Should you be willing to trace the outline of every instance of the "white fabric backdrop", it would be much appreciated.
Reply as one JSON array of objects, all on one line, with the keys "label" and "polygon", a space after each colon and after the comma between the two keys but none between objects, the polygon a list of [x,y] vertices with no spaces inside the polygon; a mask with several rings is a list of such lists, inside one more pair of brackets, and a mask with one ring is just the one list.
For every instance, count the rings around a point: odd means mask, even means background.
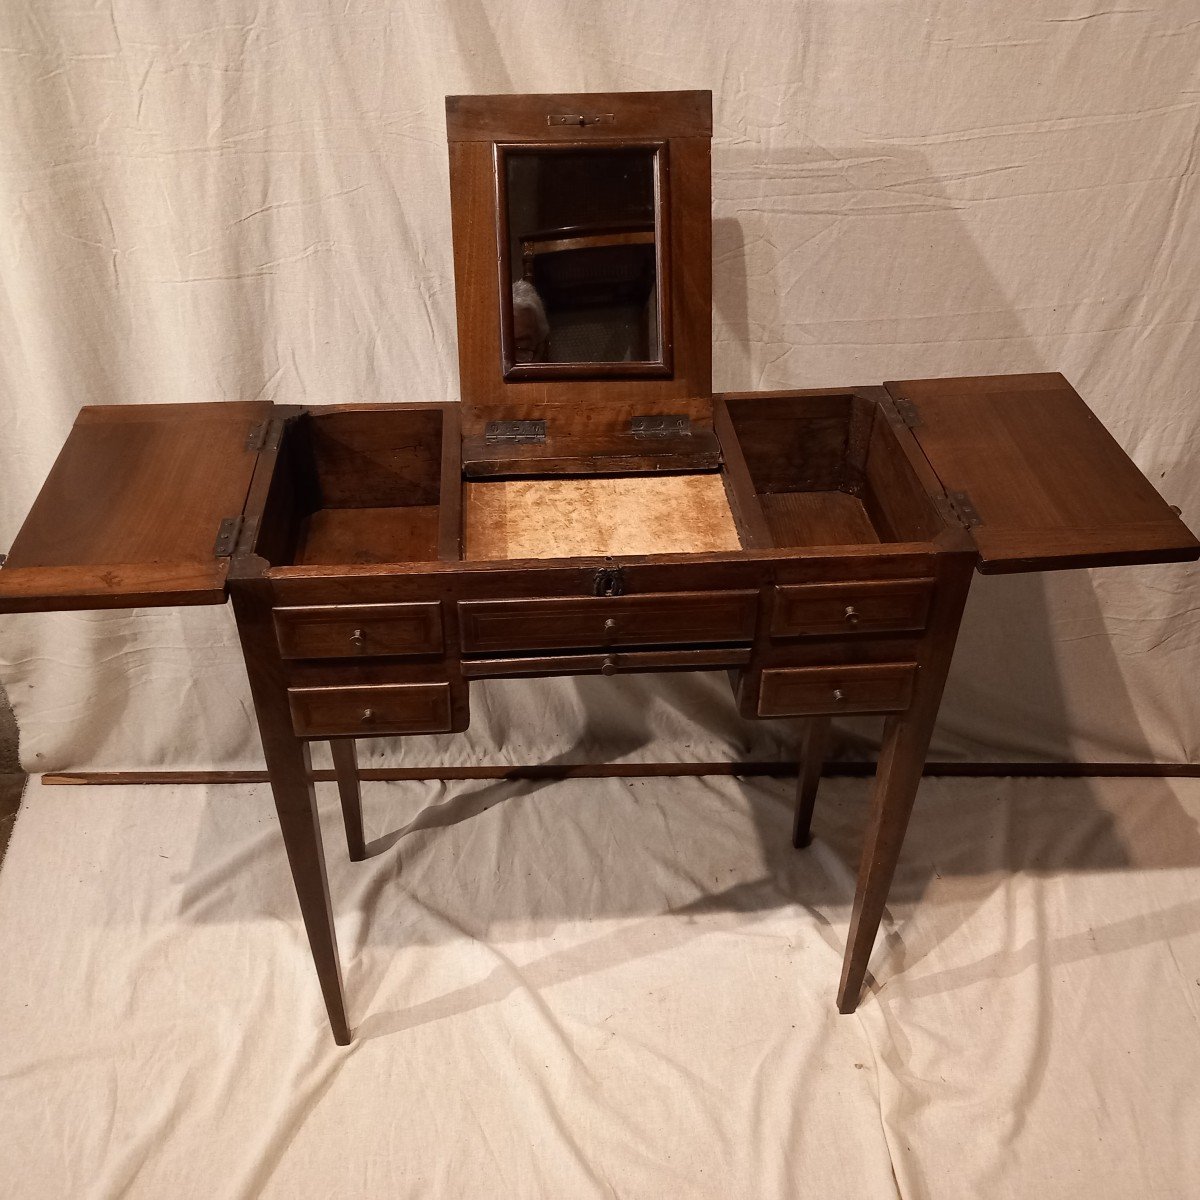
[{"label": "white fabric backdrop", "polygon": [[[1195,169],[1200,105],[1200,25],[1194,0],[1120,8],[1094,0],[944,4],[926,0],[811,0],[807,3],[483,3],[116,2],[87,8],[61,0],[8,0],[0,12],[0,545],[13,536],[81,404],[269,397],[286,403],[455,398],[456,360],[442,96],[455,92],[711,87],[715,100],[715,385],[720,388],[838,385],[917,375],[1062,369],[1173,504],[1200,516],[1195,379],[1200,371],[1200,237]],[[1200,620],[1194,567],[1166,567],[977,581],[938,735],[939,754],[1197,760],[1200,741]],[[0,625],[0,650],[29,768],[252,764],[258,757],[244,677],[224,610],[8,617]],[[737,727],[714,679],[477,687],[471,738],[404,748],[408,758],[515,759],[558,753],[660,757],[776,751],[786,730]],[[622,713],[674,704],[670,739]],[[550,704],[551,720],[525,721],[533,704]]]}]

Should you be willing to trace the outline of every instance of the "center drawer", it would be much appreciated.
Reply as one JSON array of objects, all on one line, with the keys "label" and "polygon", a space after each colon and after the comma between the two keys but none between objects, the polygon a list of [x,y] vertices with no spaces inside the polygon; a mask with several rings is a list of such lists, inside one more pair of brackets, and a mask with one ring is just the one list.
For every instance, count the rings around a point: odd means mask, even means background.
[{"label": "center drawer", "polygon": [[541,649],[746,642],[753,640],[759,593],[748,590],[710,593],[691,592],[609,597],[514,599],[458,602],[462,648],[466,654]]}]

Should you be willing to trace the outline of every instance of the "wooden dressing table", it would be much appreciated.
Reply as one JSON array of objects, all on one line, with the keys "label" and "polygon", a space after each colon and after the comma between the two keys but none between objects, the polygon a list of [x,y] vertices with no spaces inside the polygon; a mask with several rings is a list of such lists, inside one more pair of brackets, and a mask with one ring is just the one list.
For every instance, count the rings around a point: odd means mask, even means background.
[{"label": "wooden dressing table", "polygon": [[84,407],[0,574],[0,611],[233,603],[279,821],[335,1040],[350,1041],[308,756],[309,740],[331,740],[352,859],[364,857],[354,738],[466,730],[472,679],[722,669],[730,672],[743,716],[805,719],[793,843],[806,845],[830,717],[842,713],[884,713],[886,723],[837,1002],[842,1013],[855,1009],[925,759],[973,570],[1005,572],[1197,559],[1200,545],[1059,374],[907,381],[867,387],[714,395],[711,389],[710,94],[692,93],[454,97],[447,104],[462,403],[371,403],[309,408],[250,402]]}]

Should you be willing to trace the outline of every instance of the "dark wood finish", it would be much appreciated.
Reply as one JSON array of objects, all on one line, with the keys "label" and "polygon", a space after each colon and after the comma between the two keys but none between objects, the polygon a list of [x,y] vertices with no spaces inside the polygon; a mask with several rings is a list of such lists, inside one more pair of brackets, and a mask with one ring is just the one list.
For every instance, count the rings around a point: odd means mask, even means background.
[{"label": "dark wood finish", "polygon": [[238,581],[231,593],[274,802],[294,884],[334,1038],[338,1045],[350,1044],[351,1035],[344,1002],[342,978],[315,797],[308,746],[293,736],[282,666],[274,647],[269,587],[259,581]]},{"label": "dark wood finish", "polygon": [[718,466],[722,454],[714,432],[701,426],[685,437],[637,438],[626,427],[610,431],[590,431],[588,422],[574,418],[564,423],[561,419],[542,444],[515,444],[508,446],[490,443],[482,436],[466,437],[463,443],[463,471],[472,478],[620,473],[624,474],[711,470]]},{"label": "dark wood finish", "polygon": [[828,747],[832,719],[827,716],[818,716],[805,721],[797,783],[792,838],[794,848],[804,848],[811,843],[811,822],[823,766]]},{"label": "dark wood finish", "polygon": [[367,857],[361,805],[360,785],[355,741],[351,739],[332,739],[329,744],[334,764],[334,768],[347,839],[348,855],[352,861],[362,861]]},{"label": "dark wood finish", "polygon": [[384,508],[330,508],[316,510],[301,522],[295,561],[299,565],[358,563],[396,564],[438,558],[440,529],[440,513],[437,505]]},{"label": "dark wood finish", "polygon": [[459,606],[464,653],[646,644],[710,643],[748,641],[753,637],[757,607],[757,592],[744,591],[561,599],[536,598],[489,601],[462,601]]},{"label": "dark wood finish", "polygon": [[901,715],[888,719],[872,795],[871,816],[865,833],[838,996],[839,1011],[847,1013],[855,1010],[915,798],[970,585],[972,562],[968,554],[945,555],[939,562],[929,621],[929,636],[923,640],[910,707]]},{"label": "dark wood finish", "polygon": [[716,398],[713,407],[714,432],[718,438],[724,465],[722,476],[730,509],[743,547],[747,549],[765,549],[774,545],[773,535],[768,525],[724,398]]},{"label": "dark wood finish", "polygon": [[791,668],[768,668],[763,671],[757,711],[761,717],[803,716],[836,713],[895,712],[904,710],[910,701],[917,672],[916,663],[891,663]]},{"label": "dark wood finish", "polygon": [[694,671],[711,670],[743,665],[750,659],[749,647],[689,648],[680,650],[632,651],[622,650],[576,654],[565,653],[537,656],[512,655],[465,659],[462,665],[465,678],[507,678],[588,674],[612,675],[634,672],[685,670]]},{"label": "dark wood finish", "polygon": [[221,519],[241,515],[257,454],[246,446],[249,433],[272,411],[267,402],[136,406],[83,407],[0,572],[0,612],[15,611],[222,603],[229,560],[213,556]]},{"label": "dark wood finish", "polygon": [[493,142],[520,141],[535,130],[540,141],[576,141],[582,132],[578,123],[550,124],[548,116],[613,115],[615,121],[581,127],[602,137],[641,138],[712,137],[712,97],[709,91],[654,91],[650,92],[463,95],[446,97],[446,138],[451,142],[470,141]]},{"label": "dark wood finish", "polygon": [[280,655],[286,659],[408,656],[440,653],[444,646],[441,606],[436,602],[350,606],[340,605],[277,608],[273,615]]},{"label": "dark wood finish", "polygon": [[948,492],[965,492],[979,520],[969,531],[980,552],[980,572],[998,573],[1149,562],[1192,561],[1200,557],[1200,544],[1154,489],[1062,375],[1048,374],[903,381],[885,385],[891,394],[907,406],[913,434]]},{"label": "dark wood finish", "polygon": [[429,682],[350,686],[338,685],[287,689],[295,736],[301,738],[372,737],[404,734],[450,732],[453,725],[449,682]]},{"label": "dark wood finish", "polygon": [[787,585],[777,588],[771,627],[772,636],[787,637],[838,634],[921,631],[925,625],[934,582],[931,577],[913,580],[891,580],[870,582]]},{"label": "dark wood finish", "polygon": [[808,492],[766,493],[759,498],[775,545],[782,547],[801,547],[872,544],[880,541],[863,502],[859,497],[843,492],[812,491]]},{"label": "dark wood finish", "polygon": [[[359,779],[526,778],[780,772],[782,764],[631,764],[357,770],[353,739],[368,734],[464,730],[469,722],[469,678],[731,668],[744,716],[808,716],[793,838],[807,841],[831,714],[889,711],[837,1000],[842,1012],[856,1006],[915,795],[975,563],[987,571],[1197,558],[1200,548],[1059,375],[987,378],[758,394],[711,395],[710,100],[708,93],[452,99],[447,108],[463,405],[354,405],[318,410],[245,404],[84,410],[0,577],[0,610],[214,601],[231,592],[279,824],[335,1038],[350,1039],[312,781],[337,778],[352,858],[365,853]],[[620,364],[596,364],[587,379],[504,379],[495,166],[498,144],[614,146],[658,142],[670,176],[659,218],[660,292],[670,312],[671,374],[622,380]],[[667,469],[692,477],[653,481],[671,502],[652,510],[649,490],[592,488],[592,529],[603,499],[622,514],[599,540],[555,535],[557,523],[587,530],[588,503],[578,488],[546,519],[550,489],[569,491],[561,479],[471,482],[469,497],[503,535],[483,548],[494,557],[463,561],[464,476],[645,473]],[[544,445],[489,445],[489,420],[544,420]],[[691,434],[649,439],[637,417],[686,416]],[[313,773],[305,745],[310,737],[333,740],[335,771]],[[216,553],[217,526],[223,517],[242,518]],[[827,773],[866,773],[869,764],[829,764]],[[1005,774],[1039,774],[1032,764],[1004,764]],[[979,774],[958,763],[942,773]]]}]

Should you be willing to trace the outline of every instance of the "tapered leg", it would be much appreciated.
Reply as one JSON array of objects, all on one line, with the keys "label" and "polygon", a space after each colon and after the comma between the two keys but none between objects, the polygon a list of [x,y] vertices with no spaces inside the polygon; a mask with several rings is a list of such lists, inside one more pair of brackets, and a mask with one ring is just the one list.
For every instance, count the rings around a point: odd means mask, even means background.
[{"label": "tapered leg", "polygon": [[310,777],[309,745],[295,737],[291,724],[284,679],[271,623],[270,595],[256,582],[230,589],[276,810],[294,884],[334,1039],[341,1046],[351,1041],[314,790]]},{"label": "tapered leg", "polygon": [[360,787],[357,766],[355,739],[332,739],[330,743],[345,826],[349,857],[353,861],[361,861],[366,858],[365,838],[362,815]]},{"label": "tapered leg", "polygon": [[864,977],[893,877],[923,769],[936,711],[932,713],[913,713],[888,720],[872,796],[871,811],[863,848],[837,1002],[840,1013],[852,1013],[857,1007]]},{"label": "tapered leg", "polygon": [[811,822],[822,769],[827,750],[832,718],[825,715],[807,719],[801,741],[801,759],[797,784],[792,843],[795,848],[807,847],[811,841]]}]

